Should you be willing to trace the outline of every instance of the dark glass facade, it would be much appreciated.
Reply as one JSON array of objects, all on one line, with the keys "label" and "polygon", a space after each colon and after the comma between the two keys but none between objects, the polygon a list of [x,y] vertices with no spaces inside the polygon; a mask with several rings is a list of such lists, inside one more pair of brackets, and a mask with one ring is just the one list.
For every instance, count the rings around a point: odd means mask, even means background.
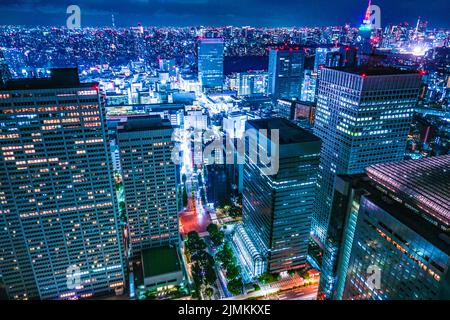
[{"label": "dark glass facade", "polygon": [[[264,174],[258,164],[252,162],[248,157],[244,168],[243,217],[243,224],[249,236],[258,249],[268,259],[268,272],[279,272],[301,267],[305,264],[306,260],[313,200],[319,162],[320,140],[313,135],[284,119],[269,119],[267,120],[251,120],[247,122],[247,129],[279,129],[279,143],[278,148],[279,168],[276,174],[270,175]],[[264,137],[259,133],[258,140],[265,148]]]},{"label": "dark glass facade", "polygon": [[301,97],[301,88],[304,76],[304,68],[305,56],[303,51],[292,50],[271,50],[269,56],[269,76],[268,93],[277,98],[284,98],[289,99]]},{"label": "dark glass facade", "polygon": [[[417,217],[413,217],[414,213],[402,206],[393,204],[390,200],[384,199],[381,193],[368,196],[363,196],[361,200],[361,206],[358,219],[343,298],[348,299],[376,299],[380,300],[395,299],[426,299],[450,299],[450,238],[438,228],[424,221],[417,221]],[[368,269],[373,265],[380,269],[380,282],[378,288],[371,285]]]},{"label": "dark glass facade", "polygon": [[355,229],[345,230],[341,250],[347,250],[345,246],[346,238],[353,238],[349,259],[341,259],[340,263],[348,262],[348,266],[337,271],[339,280],[346,279],[342,299],[408,300],[413,299],[450,299],[450,206],[448,186],[450,181],[450,156],[441,156],[426,159],[374,165],[367,168],[366,173],[369,179],[361,184],[360,202],[355,207],[359,207]]}]

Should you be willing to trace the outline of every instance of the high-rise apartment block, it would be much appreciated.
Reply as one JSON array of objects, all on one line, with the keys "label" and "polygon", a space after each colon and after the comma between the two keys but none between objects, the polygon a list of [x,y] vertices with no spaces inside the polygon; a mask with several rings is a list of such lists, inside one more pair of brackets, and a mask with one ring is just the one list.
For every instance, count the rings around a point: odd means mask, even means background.
[{"label": "high-rise apartment block", "polygon": [[99,94],[97,83],[80,84],[76,69],[54,69],[50,78],[10,80],[0,91],[0,275],[10,299],[71,299],[107,295],[124,286],[124,264],[113,181],[112,164],[106,127],[104,98]]},{"label": "high-rise apartment block", "polygon": [[173,129],[169,121],[158,116],[144,116],[140,117],[129,117],[126,123],[117,128],[117,143],[119,148],[129,233],[133,257],[137,256],[145,249],[173,245],[177,245],[179,241],[179,235],[176,167],[171,158],[173,147],[172,135]]}]

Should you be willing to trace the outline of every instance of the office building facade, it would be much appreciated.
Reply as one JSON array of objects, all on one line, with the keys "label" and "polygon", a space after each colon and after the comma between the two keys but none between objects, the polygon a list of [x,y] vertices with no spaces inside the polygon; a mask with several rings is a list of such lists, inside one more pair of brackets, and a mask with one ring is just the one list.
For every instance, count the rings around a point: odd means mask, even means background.
[{"label": "office building facade", "polygon": [[203,90],[212,91],[220,91],[223,89],[224,81],[223,69],[224,55],[224,41],[220,38],[201,38],[198,43],[198,68],[199,80]]},{"label": "office building facade", "polygon": [[324,68],[321,73],[314,127],[314,134],[323,140],[322,146],[319,182],[312,228],[314,238],[323,245],[325,241],[334,191],[334,185],[336,174],[354,174],[363,173],[365,168],[369,165],[402,160],[405,152],[407,137],[414,109],[417,103],[421,77],[420,73],[401,71],[394,69],[372,69],[364,67],[355,68]]},{"label": "office building facade", "polygon": [[247,96],[257,94],[267,94],[268,82],[268,73],[261,71],[255,71],[251,72],[239,73],[238,96]]},{"label": "office building facade", "polygon": [[342,299],[343,292],[353,240],[354,233],[360,205],[360,199],[365,191],[364,186],[368,179],[364,174],[359,175],[340,175],[336,176],[334,193],[330,219],[328,226],[326,239],[324,246],[318,295],[318,299],[323,300],[338,300]]},{"label": "office building facade", "polygon": [[280,50],[271,50],[269,54],[269,74],[268,93],[275,98],[283,98],[287,99],[300,98],[304,74],[304,69],[305,55],[303,51],[293,50]]},{"label": "office building facade", "polygon": [[450,196],[448,189],[450,178],[450,155],[425,159],[404,161],[396,163],[375,165],[367,168],[366,173],[372,184],[366,187],[366,192],[361,196],[359,209],[342,299],[410,300],[450,299]]},{"label": "office building facade", "polygon": [[144,116],[142,117],[129,117],[127,122],[117,129],[117,143],[119,148],[129,233],[133,257],[137,256],[145,249],[179,244],[179,235],[176,167],[171,158],[173,147],[172,137],[173,129],[169,121],[158,116]]},{"label": "office building facade", "polygon": [[104,99],[99,94],[97,84],[79,84],[77,69],[54,69],[51,78],[10,80],[0,92],[0,254],[0,274],[10,299],[67,299],[86,298],[111,294],[124,286],[123,256],[114,188],[111,156],[106,126]]},{"label": "office building facade", "polygon": [[[275,154],[272,152],[272,162],[278,156],[279,166],[278,171],[274,174],[267,174],[261,169],[265,167],[253,162],[247,151],[244,172],[243,205],[243,226],[248,237],[259,252],[254,264],[265,265],[268,272],[280,272],[300,268],[305,265],[308,245],[312,209],[320,155],[320,139],[308,132],[296,126],[287,120],[279,118],[271,119],[249,120],[247,126],[256,136],[249,136],[247,142],[254,138],[262,148],[266,148],[268,138],[269,143],[267,148],[271,148],[273,141],[273,136],[268,137],[258,130],[267,130],[273,134],[274,129],[279,130],[279,140]],[[247,256],[256,256],[253,252]]]}]

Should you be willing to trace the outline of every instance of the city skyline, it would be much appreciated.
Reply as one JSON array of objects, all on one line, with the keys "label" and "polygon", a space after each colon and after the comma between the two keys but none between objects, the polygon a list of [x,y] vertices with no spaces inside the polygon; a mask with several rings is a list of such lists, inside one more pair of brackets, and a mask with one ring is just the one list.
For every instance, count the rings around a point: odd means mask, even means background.
[{"label": "city skyline", "polygon": [[[80,0],[75,3],[69,2],[30,0],[11,1],[7,0],[0,3],[0,17],[1,25],[65,26],[68,15],[65,11],[69,5],[78,5],[81,10],[81,27],[111,27],[114,21],[115,27],[129,27],[141,23],[145,26],[155,26],[160,27],[169,26],[176,27],[199,26],[251,26],[258,27],[331,26],[340,25],[348,23],[354,26],[359,26],[361,22],[361,14],[367,6],[367,2],[363,0],[348,0],[331,2],[326,0],[311,1],[303,1],[285,0],[281,2],[248,0],[232,3],[220,0],[135,0],[125,3],[118,1],[93,1]],[[414,25],[419,17],[429,21],[432,28],[450,28],[450,23],[445,13],[450,10],[450,4],[444,0],[434,1],[433,6],[429,6],[424,0],[413,0],[406,2],[395,2],[384,0],[379,0],[372,3],[381,7],[382,13],[382,26],[407,22],[410,25]]]},{"label": "city skyline", "polygon": [[[435,29],[433,23],[449,11],[441,0],[433,6],[414,0],[391,3],[366,0],[334,2],[247,0],[232,4],[221,0],[133,0],[125,4],[116,0],[65,4],[35,0],[5,1],[9,9],[0,11],[0,19],[7,14],[16,25],[0,26],[0,300],[177,300],[185,306],[177,314],[208,310],[208,316],[221,308],[194,307],[189,300],[240,300],[228,313],[248,315],[246,300],[450,300],[450,29]],[[262,24],[266,27],[146,27],[164,21],[188,25],[202,23]],[[18,11],[31,18],[26,22],[53,24],[58,27],[21,26]],[[270,25],[295,23],[299,20],[314,27],[274,28]],[[417,15],[410,24],[398,23],[387,26],[390,20]],[[85,28],[94,16],[108,27]]]}]

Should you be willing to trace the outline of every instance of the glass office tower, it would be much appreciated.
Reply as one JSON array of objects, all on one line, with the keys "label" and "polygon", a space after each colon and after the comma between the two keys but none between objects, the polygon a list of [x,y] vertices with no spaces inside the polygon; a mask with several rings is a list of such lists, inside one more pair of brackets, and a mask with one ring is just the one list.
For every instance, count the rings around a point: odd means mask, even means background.
[{"label": "glass office tower", "polygon": [[130,241],[133,257],[137,257],[145,249],[179,244],[178,210],[176,172],[176,166],[171,159],[173,145],[172,138],[173,128],[168,120],[157,116],[143,116],[141,117],[129,117],[126,123],[122,126],[118,127],[117,138],[120,155],[123,182]]},{"label": "glass office tower", "polygon": [[117,217],[117,211],[112,174],[112,165],[106,127],[104,98],[99,94],[97,84],[79,84],[77,69],[53,69],[51,78],[10,80],[0,91],[0,275],[10,299],[66,299],[85,298],[110,294],[124,285],[123,255]]},{"label": "glass office tower", "polygon": [[200,82],[203,90],[212,91],[220,91],[223,89],[224,81],[223,71],[224,53],[224,41],[220,38],[200,38],[198,45],[198,73]]},{"label": "glass office tower", "polygon": [[275,50],[271,50],[269,56],[269,74],[268,93],[272,95],[275,98],[284,98],[288,99],[299,98],[301,97],[301,89],[304,76],[304,69],[305,55],[303,51],[293,50],[281,50],[277,49]]},{"label": "glass office tower", "polygon": [[261,71],[255,71],[251,72],[239,73],[239,77],[238,96],[246,96],[260,94],[267,94],[268,77],[268,73]]},{"label": "glass office tower", "polygon": [[364,186],[368,180],[366,175],[362,174],[360,175],[337,175],[335,182],[335,189],[331,214],[326,239],[324,246],[321,270],[321,274],[318,295],[318,299],[323,300],[340,300],[342,297],[348,263],[353,241],[353,237],[359,210],[361,196],[365,191]]},{"label": "glass office tower", "polygon": [[450,183],[450,155],[432,158],[371,166],[366,171],[372,183],[365,188],[367,192],[361,197],[360,204],[343,295],[343,299],[375,299],[379,300],[392,299],[450,299],[450,195],[448,187]]},{"label": "glass office tower", "polygon": [[363,173],[365,168],[372,164],[403,160],[407,138],[414,108],[417,102],[421,77],[419,73],[405,71],[389,68],[346,67],[344,68],[322,68],[320,78],[314,132],[323,141],[321,155],[321,160],[318,189],[312,225],[313,236],[320,244],[324,245],[329,221],[334,189],[335,176],[339,174],[354,174]]},{"label": "glass office tower", "polygon": [[[250,252],[248,256],[262,256],[267,263],[267,271],[274,272],[280,272],[302,267],[306,262],[311,217],[320,156],[320,139],[303,129],[296,126],[286,119],[274,118],[247,121],[246,128],[252,131],[246,139],[249,144],[253,141],[257,141],[258,145],[265,150],[271,150],[271,145],[275,144],[276,152],[271,154],[272,162],[278,157],[279,167],[276,173],[268,174],[262,170],[266,166],[254,162],[249,155],[249,147],[246,151],[246,160],[244,170],[243,209],[243,226],[249,238],[261,255]],[[274,129],[279,130],[279,143],[273,139]],[[270,143],[266,144],[267,134],[258,130],[268,130]],[[246,242],[245,236],[242,242]]]}]

